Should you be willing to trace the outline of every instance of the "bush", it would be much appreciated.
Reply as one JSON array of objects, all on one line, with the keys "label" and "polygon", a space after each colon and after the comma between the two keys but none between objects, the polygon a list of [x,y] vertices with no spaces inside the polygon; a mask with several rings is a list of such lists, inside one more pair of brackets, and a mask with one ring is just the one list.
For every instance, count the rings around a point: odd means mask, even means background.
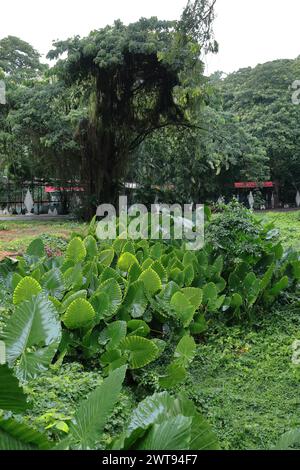
[{"label": "bush", "polygon": [[233,267],[238,261],[244,261],[254,266],[262,256],[269,254],[278,243],[279,237],[279,231],[275,229],[273,224],[271,223],[265,225],[255,217],[253,213],[240,204],[234,199],[230,204],[220,206],[220,212],[212,218],[211,222],[207,225],[206,234],[206,242],[211,243],[214,251],[217,255],[222,254],[229,269]]}]

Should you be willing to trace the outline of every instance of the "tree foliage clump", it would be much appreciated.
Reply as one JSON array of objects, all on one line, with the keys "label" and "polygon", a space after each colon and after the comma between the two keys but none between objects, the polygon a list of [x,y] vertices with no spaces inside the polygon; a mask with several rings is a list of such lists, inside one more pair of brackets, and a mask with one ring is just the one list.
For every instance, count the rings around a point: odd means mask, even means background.
[{"label": "tree foliage clump", "polygon": [[289,201],[295,202],[295,191],[300,189],[300,152],[300,137],[299,133],[300,107],[292,102],[292,96],[295,90],[291,87],[294,81],[299,79],[300,73],[300,58],[293,60],[278,60],[259,65],[254,68],[248,68],[242,69],[230,75],[220,82],[224,103],[224,109],[231,112],[238,116],[248,132],[258,139],[265,151],[269,160],[269,166],[271,178],[279,183],[282,188],[282,199],[289,199],[288,192],[292,187],[292,194]]},{"label": "tree foliage clump", "polygon": [[[83,154],[82,178],[86,183],[87,196],[93,204],[102,200],[111,201],[115,199],[119,183],[126,171],[128,162],[134,151],[148,135],[157,129],[171,125],[190,126],[187,110],[203,101],[203,64],[199,58],[201,49],[211,40],[211,22],[213,18],[213,3],[206,0],[201,2],[189,3],[180,21],[160,21],[156,18],[144,19],[126,26],[119,21],[100,30],[92,31],[88,37],[82,39],[78,37],[65,41],[54,43],[55,48],[48,54],[48,58],[57,59],[66,52],[68,58],[58,60],[53,72],[68,84],[78,84],[86,95],[86,114],[80,121],[77,134]],[[203,14],[203,23],[197,24]]]}]

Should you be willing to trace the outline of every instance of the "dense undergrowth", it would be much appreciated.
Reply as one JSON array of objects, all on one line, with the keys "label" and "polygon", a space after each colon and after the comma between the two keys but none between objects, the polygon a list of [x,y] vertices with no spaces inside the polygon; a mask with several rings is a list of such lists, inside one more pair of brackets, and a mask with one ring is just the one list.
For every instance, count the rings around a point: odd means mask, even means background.
[{"label": "dense undergrowth", "polygon": [[[207,245],[198,252],[186,251],[183,243],[139,240],[97,241],[94,221],[86,238],[75,234],[65,249],[57,256],[45,251],[43,240],[39,238],[31,243],[25,255],[15,261],[8,259],[0,264],[2,301],[0,317],[1,340],[5,343],[7,364],[0,367],[1,380],[4,386],[0,392],[0,408],[4,410],[0,418],[0,448],[121,448],[172,449],[270,448],[284,431],[298,426],[296,389],[298,385],[297,369],[291,364],[291,344],[297,337],[298,320],[297,301],[300,266],[297,252],[283,249],[278,232],[272,224],[263,225],[248,211],[233,203],[207,225]],[[272,396],[276,410],[268,408]],[[18,388],[18,379],[23,389]]]}]

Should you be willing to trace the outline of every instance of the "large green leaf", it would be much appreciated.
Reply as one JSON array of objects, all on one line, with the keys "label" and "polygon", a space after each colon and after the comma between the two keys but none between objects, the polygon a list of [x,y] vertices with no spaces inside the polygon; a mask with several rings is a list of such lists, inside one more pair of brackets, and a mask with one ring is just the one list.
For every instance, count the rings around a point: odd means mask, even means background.
[{"label": "large green leaf", "polygon": [[172,408],[173,398],[166,392],[161,393],[157,393],[148,397],[138,404],[138,405],[133,411],[129,423],[125,432],[124,449],[128,449],[132,448],[135,442],[139,437],[144,435],[147,430],[156,422],[161,422],[166,414],[168,409]]},{"label": "large green leaf", "polygon": [[118,283],[115,279],[109,279],[99,286],[99,293],[107,298],[106,306],[106,310],[103,311],[104,316],[109,317],[113,316],[119,308],[122,302],[122,292],[120,287]]},{"label": "large green leaf", "polygon": [[275,297],[279,295],[281,292],[287,288],[289,284],[289,280],[287,276],[284,276],[273,286],[269,293],[270,295]]},{"label": "large green leaf", "polygon": [[71,289],[75,290],[80,289],[83,287],[83,274],[82,269],[80,264],[78,264],[73,267],[69,267],[64,273],[63,276],[66,289]]},{"label": "large green leaf", "polygon": [[143,281],[137,281],[129,286],[123,306],[126,312],[130,314],[132,318],[140,318],[143,316],[148,304],[147,298],[145,294],[145,289]]},{"label": "large green leaf", "polygon": [[157,358],[159,352],[158,348],[154,342],[140,336],[129,336],[121,342],[120,347],[121,350],[128,353],[129,357],[129,364],[132,369],[137,369],[141,368],[145,366]]},{"label": "large green leaf", "polygon": [[96,315],[95,311],[93,307],[86,299],[82,298],[78,298],[72,302],[67,309],[63,317],[63,321],[67,328],[72,329],[70,330],[82,328],[88,326],[94,319]]},{"label": "large green leaf", "polygon": [[120,284],[121,284],[125,281],[124,280],[116,270],[110,267],[106,267],[102,272],[100,278],[100,284],[102,284],[106,281],[110,279],[114,279]]},{"label": "large green leaf", "polygon": [[[219,449],[218,442],[208,423],[202,417],[197,411],[193,403],[182,396],[175,398],[170,395],[166,392],[162,392],[148,397],[138,405],[133,412],[128,426],[123,439],[118,442],[119,446],[125,449],[134,449],[138,446],[139,449],[157,449],[171,450],[179,449],[202,450],[212,450]],[[182,440],[180,443],[180,436],[176,432],[177,426],[182,429]],[[179,417],[189,418],[183,421]],[[168,421],[172,426],[167,425]],[[189,433],[187,428],[189,425]]]},{"label": "large green leaf", "polygon": [[136,282],[142,273],[142,268],[136,263],[135,263],[131,265],[131,266],[128,273],[128,281],[129,283],[133,283]]},{"label": "large green leaf", "polygon": [[190,326],[190,330],[191,334],[196,335],[197,335],[201,334],[207,330],[208,326],[208,324],[205,318],[205,315],[203,314],[199,314],[195,316],[193,321]]},{"label": "large green leaf", "polygon": [[193,287],[186,287],[188,288],[184,288],[181,290],[188,299],[193,306],[197,309],[199,308],[202,302],[203,296],[203,292],[201,289]]},{"label": "large green leaf", "polygon": [[138,445],[137,450],[145,450],[149,451],[154,450],[188,450],[190,445],[191,437],[191,428],[192,418],[180,415],[170,418],[158,424],[154,424],[144,438],[140,442]]},{"label": "large green leaf", "polygon": [[46,450],[51,448],[51,444],[48,440],[46,436],[37,431],[26,424],[18,421],[16,419],[9,417],[4,417],[0,415],[0,450]]},{"label": "large green leaf", "polygon": [[87,256],[89,259],[93,259],[98,254],[98,250],[97,243],[95,239],[92,235],[88,235],[84,240],[84,244],[86,249],[87,255]]},{"label": "large green leaf", "polygon": [[162,290],[162,283],[160,278],[156,271],[155,271],[150,267],[143,272],[139,278],[139,280],[143,282],[146,289],[150,294],[154,294]]},{"label": "large green leaf", "polygon": [[183,365],[177,362],[173,362],[167,367],[165,375],[160,377],[159,380],[159,384],[161,388],[166,389],[170,389],[174,387],[183,382],[186,378],[187,374],[186,370]]},{"label": "large green leaf", "polygon": [[13,370],[9,369],[7,365],[0,365],[0,409],[12,411],[18,413],[23,411],[30,407],[26,400],[26,396],[21,388],[17,379],[13,374]]},{"label": "large green leaf", "polygon": [[38,238],[31,242],[26,251],[26,253],[27,255],[39,258],[45,256],[45,248],[42,239]]},{"label": "large green leaf", "polygon": [[196,408],[192,401],[188,400],[184,395],[180,395],[175,402],[172,410],[172,414],[175,415],[179,412],[185,416],[192,417],[192,428],[191,426],[192,436],[190,446],[190,450],[219,450],[220,448],[216,434],[213,431],[209,423],[198,413]]},{"label": "large green leaf", "polygon": [[127,253],[135,254],[135,246],[134,241],[130,240],[129,240],[127,241],[126,241],[122,249],[122,253]]},{"label": "large green leaf", "polygon": [[13,298],[13,302],[15,305],[19,304],[24,301],[30,299],[34,296],[38,295],[41,291],[42,289],[39,283],[33,278],[28,276],[23,278],[22,279],[18,284],[14,291]]},{"label": "large green leaf", "polygon": [[196,350],[196,344],[194,340],[191,336],[185,335],[180,341],[177,346],[175,351],[174,356],[177,362],[181,364],[183,367],[187,367],[193,360],[195,356]]},{"label": "large green leaf", "polygon": [[231,299],[231,301],[230,306],[235,309],[237,309],[241,307],[243,303],[243,299],[241,295],[237,293],[234,293]]},{"label": "large green leaf", "polygon": [[99,255],[99,262],[105,266],[109,268],[114,258],[115,254],[114,250],[111,248],[112,249],[107,249],[102,251]]},{"label": "large green leaf", "polygon": [[105,317],[110,317],[110,309],[111,307],[108,295],[104,292],[96,292],[90,299],[90,301],[95,311],[96,316],[95,317],[95,324],[99,324]]},{"label": "large green leaf", "polygon": [[17,371],[17,376],[26,379],[34,377],[47,368],[51,362],[54,356],[61,338],[61,326],[57,316],[57,312],[53,304],[42,293],[28,301],[23,302],[17,306],[15,311],[8,321],[3,331],[2,338],[6,345],[6,351],[7,361],[10,366],[18,360]]},{"label": "large green leaf", "polygon": [[300,428],[296,428],[283,434],[278,442],[275,447],[275,450],[284,450],[299,449],[300,445]]},{"label": "large green leaf", "polygon": [[217,300],[218,294],[218,290],[215,284],[211,282],[207,284],[206,284],[203,289],[203,301],[208,304],[213,303]]},{"label": "large green leaf", "polygon": [[101,331],[99,338],[99,343],[106,346],[107,351],[113,350],[117,348],[122,340],[126,337],[127,330],[127,326],[126,322],[122,321],[117,321],[108,325],[105,329]]},{"label": "large green leaf", "polygon": [[131,266],[135,263],[139,264],[138,263],[138,261],[134,254],[128,252],[124,252],[120,257],[117,264],[118,268],[123,272],[128,272]]},{"label": "large green leaf", "polygon": [[76,237],[71,240],[68,245],[66,251],[65,257],[66,261],[70,261],[74,263],[75,264],[79,263],[84,260],[87,254],[86,248],[82,240],[78,237]]},{"label": "large green leaf", "polygon": [[[137,443],[140,448],[146,448],[148,436],[150,431],[152,438],[152,442],[154,442],[153,428],[156,430],[161,439],[164,439],[158,427],[154,428],[153,426],[165,423],[171,419],[180,416],[189,418],[190,434],[189,442],[187,442],[187,434],[184,433],[185,437],[181,444],[177,441],[177,433],[173,434],[171,428],[167,426],[165,428],[165,440],[160,442],[167,442],[168,450],[173,450],[173,445],[182,445],[181,449],[200,450],[211,450],[220,449],[215,435],[208,424],[197,411],[193,403],[182,396],[175,398],[171,396],[166,392],[149,396],[137,406],[133,412],[122,443],[120,440],[118,444],[125,449],[135,449]],[[174,436],[174,443],[168,437],[167,433]],[[151,445],[149,440],[147,445]],[[167,446],[163,446],[167,451]],[[159,445],[156,439],[155,441]]]},{"label": "large green leaf", "polygon": [[184,327],[188,327],[192,321],[195,312],[195,308],[188,299],[182,292],[176,292],[173,296],[170,303],[171,307],[175,310]]},{"label": "large green leaf", "polygon": [[273,262],[273,264],[271,264],[267,271],[265,273],[263,277],[260,282],[261,282],[260,285],[261,291],[263,291],[267,288],[271,281],[275,271],[276,266]]},{"label": "large green leaf", "polygon": [[130,332],[129,335],[132,336],[140,336],[147,337],[151,331],[150,328],[146,322],[142,320],[130,320],[127,324],[128,331]]},{"label": "large green leaf", "polygon": [[65,296],[60,306],[60,313],[64,313],[72,302],[77,299],[80,298],[86,299],[87,297],[87,290],[82,290],[78,291],[72,291],[68,293],[69,294]]},{"label": "large green leaf", "polygon": [[61,294],[64,290],[65,289],[63,276],[61,272],[58,268],[54,268],[44,274],[40,281],[43,288],[45,290],[51,295],[55,297],[59,297],[59,295],[61,299]]},{"label": "large green leaf", "polygon": [[107,421],[112,413],[121,390],[127,368],[123,366],[110,374],[97,389],[92,392],[80,405],[70,426],[70,438],[75,448],[87,450],[95,448],[96,444],[100,439]]},{"label": "large green leaf", "polygon": [[[167,284],[166,285],[162,291],[158,294],[158,297],[165,301],[170,302],[170,301],[174,294],[180,290],[180,287],[174,282],[172,281]],[[183,292],[185,293],[185,291],[183,288]]]},{"label": "large green leaf", "polygon": [[161,280],[161,282],[165,284],[167,282],[168,278],[167,272],[159,260],[156,260],[151,266],[151,267],[159,276]]},{"label": "large green leaf", "polygon": [[195,276],[194,271],[193,265],[189,264],[191,265],[189,265],[185,267],[183,272],[184,278],[184,284],[187,286],[191,286],[191,285],[193,281]]}]

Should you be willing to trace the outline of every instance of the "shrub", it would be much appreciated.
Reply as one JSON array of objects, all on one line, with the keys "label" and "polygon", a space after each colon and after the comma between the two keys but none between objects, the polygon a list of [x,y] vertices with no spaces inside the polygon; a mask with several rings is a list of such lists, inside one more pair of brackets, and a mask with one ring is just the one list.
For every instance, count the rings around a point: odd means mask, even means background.
[{"label": "shrub", "polygon": [[216,254],[222,254],[224,257],[229,270],[237,261],[244,261],[253,266],[262,256],[269,254],[278,242],[279,236],[279,231],[274,229],[274,224],[269,224],[265,225],[256,218],[254,214],[236,201],[234,199],[230,204],[221,206],[221,212],[216,215],[207,226],[206,235],[206,242],[212,244],[213,249]]}]

